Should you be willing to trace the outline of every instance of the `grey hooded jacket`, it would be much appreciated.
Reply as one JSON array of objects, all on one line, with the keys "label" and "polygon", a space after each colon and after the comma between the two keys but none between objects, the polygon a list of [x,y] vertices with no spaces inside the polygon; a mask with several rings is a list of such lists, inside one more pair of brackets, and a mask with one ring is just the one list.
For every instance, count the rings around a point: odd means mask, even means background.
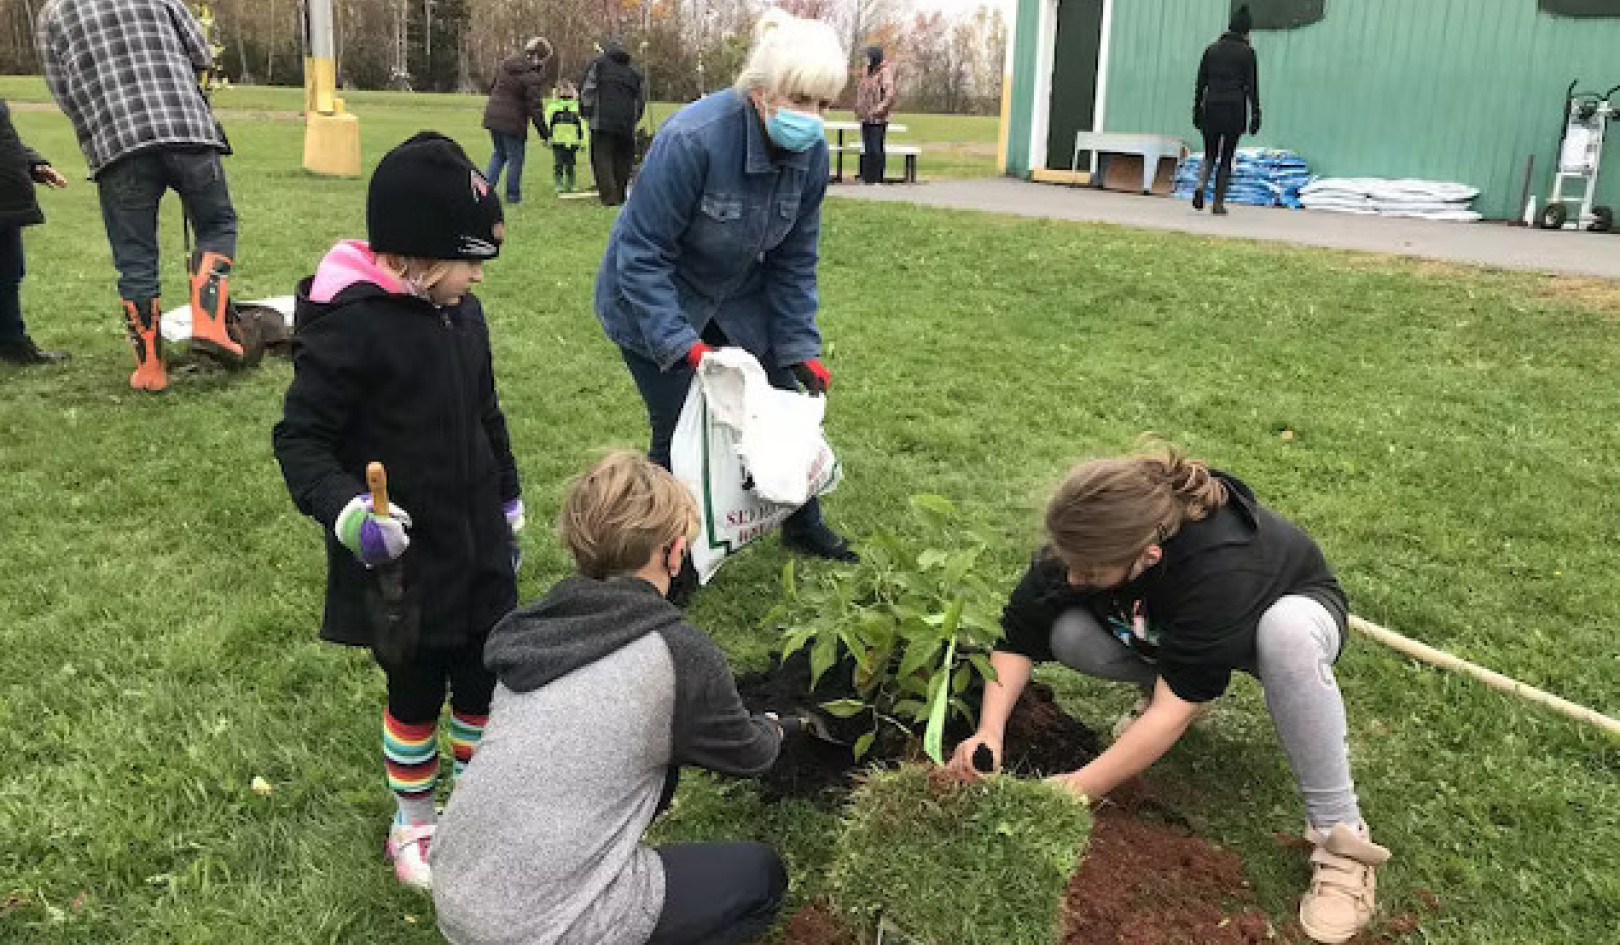
[{"label": "grey hooded jacket", "polygon": [[722,651],[649,584],[629,577],[599,581],[578,577],[564,580],[540,601],[514,611],[495,628],[485,649],[486,663],[499,677],[489,720],[475,758],[455,788],[431,848],[439,928],[453,945],[642,945],[654,930],[664,903],[664,877],[657,852],[642,842],[672,766],[695,765],[726,774],[755,775],[771,767],[781,744],[777,725],[744,709]]}]

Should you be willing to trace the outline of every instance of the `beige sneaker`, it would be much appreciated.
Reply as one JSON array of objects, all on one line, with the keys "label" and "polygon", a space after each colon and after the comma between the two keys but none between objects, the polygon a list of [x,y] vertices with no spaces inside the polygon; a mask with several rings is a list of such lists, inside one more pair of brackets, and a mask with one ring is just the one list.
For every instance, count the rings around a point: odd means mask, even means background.
[{"label": "beige sneaker", "polygon": [[1337,945],[1350,939],[1371,921],[1375,905],[1375,868],[1390,859],[1390,851],[1371,842],[1365,824],[1355,827],[1341,822],[1325,834],[1314,828],[1307,831],[1307,839],[1316,846],[1310,858],[1313,874],[1311,884],[1300,905],[1299,918],[1303,930],[1313,941],[1327,945]]}]

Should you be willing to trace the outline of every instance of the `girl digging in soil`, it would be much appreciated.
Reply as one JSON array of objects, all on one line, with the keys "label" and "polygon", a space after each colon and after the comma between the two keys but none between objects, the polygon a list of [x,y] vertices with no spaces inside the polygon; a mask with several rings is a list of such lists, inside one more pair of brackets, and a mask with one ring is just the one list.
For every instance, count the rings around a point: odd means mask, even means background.
[{"label": "girl digging in soil", "polygon": [[[487,328],[479,301],[467,290],[482,278],[482,262],[496,256],[504,234],[500,202],[457,144],[442,135],[423,131],[384,156],[370,181],[367,202],[368,242],[340,241],[298,289],[294,375],[274,437],[275,451],[294,502],[326,530],[328,577],[322,639],[372,649],[388,680],[381,738],[387,779],[397,804],[385,849],[401,882],[424,889],[431,887],[428,852],[437,819],[434,792],[440,769],[438,723],[448,682],[452,712],[449,734],[458,778],[480,739],[495,681],[481,658],[489,630],[516,604],[515,535],[524,523],[517,471],[495,389]],[[402,569],[407,608],[417,609],[417,636],[377,629],[376,603],[366,599],[381,583],[371,568]],[[383,462],[397,506],[377,509],[362,475],[371,460]]]},{"label": "girl digging in soil", "polygon": [[1347,600],[1315,543],[1304,532],[1258,502],[1245,484],[1167,447],[1158,454],[1086,462],[1072,471],[1046,509],[1049,543],[1016,588],[1002,616],[1007,635],[990,659],[999,677],[986,685],[977,735],[959,745],[949,764],[961,773],[974,773],[974,752],[987,748],[998,771],[1007,716],[1037,661],[1055,660],[1087,675],[1136,684],[1147,694],[1112,746],[1085,767],[1054,779],[1093,800],[1144,771],[1180,738],[1203,706],[1224,692],[1235,669],[1257,676],[1306,807],[1313,879],[1298,912],[1305,932],[1320,943],[1343,943],[1368,923],[1374,908],[1374,870],[1390,853],[1370,841],[1353,786],[1348,758],[1345,710],[1332,670],[1346,636]]},{"label": "girl digging in soil", "polygon": [[571,487],[558,526],[580,572],[500,622],[490,637],[485,658],[500,680],[479,759],[450,800],[433,854],[436,908],[441,930],[454,945],[732,945],[764,934],[774,920],[788,882],[775,851],[759,843],[676,844],[655,849],[643,843],[644,830],[673,795],[681,764],[737,775],[758,775],[774,764],[788,719],[749,713],[741,703],[724,654],[664,596],[697,527],[696,503],[673,476],[644,457],[623,450],[605,457]]}]

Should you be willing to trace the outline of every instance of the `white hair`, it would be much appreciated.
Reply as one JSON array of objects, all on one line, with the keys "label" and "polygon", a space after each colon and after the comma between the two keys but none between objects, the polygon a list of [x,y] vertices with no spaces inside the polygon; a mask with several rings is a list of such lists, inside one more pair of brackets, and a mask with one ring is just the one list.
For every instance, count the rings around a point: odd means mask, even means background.
[{"label": "white hair", "polygon": [[847,55],[831,25],[821,21],[796,17],[778,8],[772,8],[761,17],[755,28],[754,43],[734,86],[742,91],[759,91],[772,95],[790,96],[802,95],[821,100],[835,100],[846,85],[848,74]]}]

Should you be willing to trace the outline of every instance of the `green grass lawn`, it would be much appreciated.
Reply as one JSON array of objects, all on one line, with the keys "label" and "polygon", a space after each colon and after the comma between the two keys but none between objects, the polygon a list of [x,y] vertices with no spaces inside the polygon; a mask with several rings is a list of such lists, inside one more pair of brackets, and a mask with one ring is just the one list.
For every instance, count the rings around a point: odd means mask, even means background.
[{"label": "green grass lawn", "polygon": [[[830,200],[825,211],[822,324],[835,377],[828,428],[848,476],[828,505],[832,522],[857,538],[904,516],[906,495],[936,491],[1001,524],[995,577],[1009,582],[1034,542],[1045,492],[1073,459],[1126,449],[1152,429],[1235,472],[1319,537],[1362,615],[1612,714],[1620,710],[1620,622],[1619,307],[1557,297],[1554,281],[1189,236]],[[363,656],[316,642],[324,570],[317,527],[292,509],[268,443],[291,369],[282,361],[240,378],[180,378],[168,397],[132,396],[110,258],[70,129],[58,114],[27,110],[14,116],[24,137],[74,179],[70,190],[43,195],[50,224],[29,230],[24,304],[37,339],[75,354],[66,368],[0,372],[0,758],[0,940],[8,943],[197,942],[434,942],[429,903],[395,885],[379,854],[390,806],[377,760],[381,676]],[[1414,909],[1424,888],[1442,900],[1417,942],[1476,945],[1611,942],[1620,923],[1620,745],[1573,723],[1355,641],[1341,663],[1360,789],[1378,838],[1397,853],[1379,879],[1388,911]],[[532,598],[565,571],[548,528],[564,481],[606,446],[644,444],[640,399],[591,313],[590,290],[611,214],[590,202],[549,200],[541,171],[531,171],[528,201],[510,212],[510,242],[480,290],[490,314],[500,386],[531,511],[522,595]],[[1262,904],[1285,917],[1306,876],[1302,856],[1274,841],[1303,818],[1254,682],[1242,679],[1208,728],[1193,732],[1151,776],[1206,834],[1245,856]],[[363,183],[306,176],[298,121],[264,116],[226,118],[238,154],[227,163],[242,222],[238,296],[286,294],[334,239],[363,233]],[[831,815],[802,805],[763,805],[748,784],[690,778],[661,837],[766,837],[785,849],[799,898],[826,889]],[[784,553],[771,540],[726,566],[693,610],[743,669],[761,666],[774,640],[763,624]],[[357,95],[368,165],[409,132],[437,126],[485,157],[476,100],[461,97]],[[1131,696],[1057,671],[1048,675],[1083,720],[1103,728]],[[181,301],[180,225],[171,204],[162,222],[170,303]],[[225,109],[286,111],[288,92],[240,89],[221,96]],[[0,95],[39,99],[37,80],[3,80]]]},{"label": "green grass lawn", "polygon": [[[995,117],[897,113],[892,120],[908,130],[889,134],[890,143],[919,145],[918,172],[921,180],[982,177],[997,174],[996,146],[999,120]],[[487,133],[478,128],[485,99],[481,96],[433,93],[350,92],[343,95],[348,108],[361,117],[367,155],[375,158],[385,151],[372,147],[371,137],[398,120],[452,132],[462,139],[475,161],[486,161],[490,152]],[[225,116],[226,125],[233,129],[242,119],[287,121],[285,133],[301,142],[302,89],[278,87],[244,86],[220,90],[214,94],[214,104]],[[51,98],[42,80],[36,77],[0,76],[0,98],[11,102],[48,103]],[[526,182],[550,183],[551,155],[532,134]],[[652,122],[661,123],[680,105],[660,101],[650,107]],[[851,153],[845,158],[846,181],[856,174],[857,157]],[[829,120],[854,121],[853,113],[837,111],[828,113]],[[590,182],[588,158],[581,163],[582,184]],[[845,143],[859,143],[860,132],[845,132]],[[899,176],[898,162],[888,173]]]}]

